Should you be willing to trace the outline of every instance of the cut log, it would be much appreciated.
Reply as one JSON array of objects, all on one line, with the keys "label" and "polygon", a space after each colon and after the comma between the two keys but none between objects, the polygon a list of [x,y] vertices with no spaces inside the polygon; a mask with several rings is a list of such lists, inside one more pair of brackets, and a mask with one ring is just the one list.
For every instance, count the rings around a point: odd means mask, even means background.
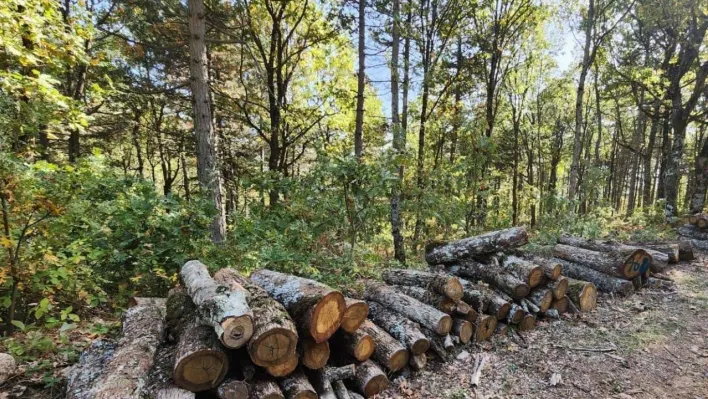
[{"label": "cut log", "polygon": [[289,375],[297,369],[299,363],[297,354],[286,359],[286,360],[279,364],[265,368],[268,374],[274,377],[283,377]]},{"label": "cut log", "polygon": [[698,250],[704,252],[708,252],[708,241],[696,239],[691,239],[692,246]]},{"label": "cut log", "polygon": [[526,252],[520,252],[520,255],[525,259],[543,268],[545,277],[550,280],[556,280],[560,277],[562,272],[560,264],[549,259],[533,254]]},{"label": "cut log", "polygon": [[358,361],[364,361],[370,358],[374,353],[376,346],[374,339],[366,332],[360,328],[352,333],[348,333],[343,331],[338,331],[332,338],[333,345],[340,351],[354,357]]},{"label": "cut log", "polygon": [[552,308],[557,310],[560,314],[566,313],[568,308],[568,298],[566,297],[562,297],[564,298],[554,300],[552,306]]},{"label": "cut log", "polygon": [[506,322],[509,324],[518,324],[522,321],[524,316],[524,312],[522,307],[515,303],[512,303],[511,306],[509,313],[507,316]]},{"label": "cut log", "polygon": [[459,278],[459,280],[463,288],[463,301],[468,304],[478,313],[484,313],[488,307],[490,299],[488,294],[489,290],[484,287],[482,287],[467,280]]},{"label": "cut log", "polygon": [[602,252],[594,251],[562,244],[557,244],[553,250],[553,255],[558,258],[577,263],[607,275],[630,280],[649,270],[652,259],[644,250],[638,249],[627,256],[614,252]]},{"label": "cut log", "polygon": [[456,336],[457,336],[462,344],[467,344],[471,339],[474,334],[474,329],[472,323],[466,320],[457,318],[453,320],[453,326],[451,332]]},{"label": "cut log", "polygon": [[356,374],[354,380],[355,385],[359,391],[367,398],[378,394],[386,389],[389,385],[389,381],[386,375],[378,365],[371,360],[367,360],[356,367]]},{"label": "cut log", "polygon": [[427,356],[424,352],[420,354],[411,356],[409,360],[409,364],[412,369],[417,371],[420,370],[424,369],[427,364]]},{"label": "cut log", "polygon": [[691,225],[682,225],[677,229],[678,235],[692,239],[704,241],[708,240],[708,232],[703,231],[695,226]]},{"label": "cut log", "polygon": [[318,397],[317,393],[301,369],[296,371],[285,377],[279,380],[279,385],[286,399],[317,399]]},{"label": "cut log", "polygon": [[623,279],[612,277],[575,263],[559,259],[557,260],[562,266],[564,275],[574,279],[591,282],[596,286],[599,291],[607,293],[611,293],[623,296],[626,296],[635,291],[631,282]]},{"label": "cut log", "polygon": [[241,286],[229,287],[217,284],[209,274],[207,267],[196,259],[185,263],[180,272],[180,276],[199,313],[201,323],[212,326],[220,341],[228,348],[238,348],[244,345],[250,340],[253,333],[253,314],[248,304],[248,292]]},{"label": "cut log", "polygon": [[593,283],[569,278],[568,281],[568,296],[579,308],[582,312],[594,310],[596,308],[597,296],[597,289]]},{"label": "cut log", "polygon": [[475,342],[481,342],[486,340],[490,338],[493,334],[496,327],[497,322],[497,318],[495,316],[485,315],[479,315],[478,319],[473,323],[475,331],[474,334]]},{"label": "cut log", "polygon": [[402,314],[410,319],[419,323],[424,327],[428,328],[436,332],[440,335],[446,335],[450,330],[452,326],[452,320],[450,316],[411,297],[400,293],[391,287],[377,282],[368,281],[364,294],[367,300],[375,301],[398,313]]},{"label": "cut log", "polygon": [[508,325],[504,323],[498,322],[496,326],[494,331],[494,335],[506,336],[508,332]]},{"label": "cut log", "polygon": [[[557,280],[549,282],[547,286],[552,292],[553,298],[557,299],[561,298],[565,296],[568,288],[568,282],[565,277],[561,276]],[[556,263],[560,265],[560,263]]]},{"label": "cut log", "polygon": [[146,378],[147,382],[142,387],[142,394],[141,398],[168,399],[194,399],[196,394],[176,386],[172,377],[175,356],[176,346],[172,344],[161,344],[154,356],[153,366],[148,373]]},{"label": "cut log", "polygon": [[275,380],[266,377],[262,377],[257,380],[253,383],[251,395],[250,397],[254,399],[285,399],[283,394],[280,388]]},{"label": "cut log", "polygon": [[519,331],[530,331],[534,329],[536,324],[536,316],[530,313],[525,313],[522,320],[518,325],[517,327]]},{"label": "cut log", "polygon": [[530,262],[518,256],[500,254],[495,256],[496,260],[502,267],[504,271],[524,282],[531,288],[536,287],[541,284],[544,278],[544,269],[540,266]]},{"label": "cut log", "polygon": [[300,349],[302,353],[301,360],[302,365],[312,370],[324,368],[330,356],[330,347],[328,341],[326,341],[319,343],[315,342],[311,337],[306,337],[300,340]]},{"label": "cut log", "polygon": [[[93,395],[91,389],[95,380],[100,377],[105,366],[110,360],[115,349],[115,343],[102,339],[97,339],[91,343],[89,347],[81,354],[79,363],[71,367],[67,377],[66,399],[92,399]],[[14,367],[11,367],[13,362],[8,360],[2,372],[7,372],[9,377],[9,371],[4,371]]]},{"label": "cut log", "polygon": [[249,354],[254,364],[264,367],[268,367],[279,364],[295,353],[298,339],[295,324],[283,306],[269,295],[266,291],[256,284],[240,275],[234,269],[223,269],[214,274],[214,279],[218,284],[230,287],[233,292],[242,287],[247,290],[249,297],[249,305],[255,316],[253,322],[253,332],[252,337],[247,346]]},{"label": "cut log", "polygon": [[216,390],[217,397],[220,399],[249,399],[249,394],[250,386],[247,382],[240,380],[232,378],[227,378],[220,384]]},{"label": "cut log", "polygon": [[429,340],[430,344],[430,349],[441,361],[446,362],[450,362],[453,360],[452,356],[450,352],[454,347],[454,343],[449,335],[441,336],[436,334],[430,330],[423,328],[422,331],[426,336]]},{"label": "cut log", "polygon": [[525,297],[531,288],[524,282],[515,277],[503,272],[500,266],[483,264],[473,261],[462,261],[457,264],[449,266],[447,269],[450,273],[460,277],[475,280],[481,280],[516,298],[520,298]]},{"label": "cut log", "polygon": [[200,325],[196,319],[184,329],[177,346],[173,376],[176,385],[184,389],[194,392],[206,391],[217,387],[224,378],[228,370],[228,357],[225,350],[217,339],[212,328]]},{"label": "cut log", "polygon": [[370,320],[366,320],[359,328],[372,337],[375,343],[375,349],[373,357],[377,362],[393,372],[402,369],[408,362],[409,354],[405,347],[397,340],[390,335],[383,329],[374,324]]},{"label": "cut log", "polygon": [[[599,252],[609,252],[619,254],[627,257],[631,256],[638,250],[643,250],[651,256],[651,261],[649,267],[652,272],[660,272],[664,270],[668,267],[669,259],[668,255],[662,252],[658,251],[642,246],[632,246],[623,244],[615,241],[609,240],[602,241],[598,240],[585,240],[581,238],[566,235],[562,235],[558,238],[559,243]],[[645,273],[643,269],[640,273]]]},{"label": "cut log", "polygon": [[158,297],[131,297],[128,302],[129,307],[142,306],[148,305],[155,306],[161,309],[166,309],[166,298]]},{"label": "cut log", "polygon": [[313,280],[263,269],[255,272],[251,275],[251,279],[266,290],[270,295],[283,305],[295,321],[301,331],[310,336],[318,343],[326,340],[340,327],[346,308],[346,302],[341,292],[333,290],[325,285]]},{"label": "cut log", "polygon": [[163,314],[165,309],[151,305],[138,306],[128,309],[123,317],[121,337],[109,360],[105,363],[102,373],[94,380],[90,397],[98,399],[121,398],[133,398],[138,399],[146,377],[153,364],[155,353],[163,339],[165,328]]},{"label": "cut log", "polygon": [[327,378],[331,381],[342,380],[347,380],[355,378],[356,372],[356,368],[354,364],[344,365],[346,366],[337,367],[333,367],[329,366],[324,369],[325,374]]},{"label": "cut log", "polygon": [[[549,289],[538,288],[533,290],[532,290],[527,298],[531,303],[538,307],[538,312],[546,312],[551,306],[554,298],[553,291]],[[567,279],[565,279],[565,284],[567,289]],[[556,281],[557,284],[560,281]]]},{"label": "cut log", "polygon": [[525,298],[520,301],[520,304],[526,313],[530,313],[535,315],[540,313],[540,308],[526,298]]},{"label": "cut log", "polygon": [[666,254],[668,257],[668,262],[672,264],[676,263],[681,260],[680,255],[680,245],[678,241],[674,242],[650,242],[646,243],[636,242],[627,243],[627,245],[634,246],[642,248],[646,248]]},{"label": "cut log", "polygon": [[686,261],[692,261],[696,259],[693,252],[693,245],[691,240],[678,240],[677,243],[679,247],[679,260]]},{"label": "cut log", "polygon": [[487,314],[494,316],[499,320],[504,320],[508,315],[511,308],[511,301],[504,298],[499,295],[492,293],[491,298],[490,304],[486,313]]},{"label": "cut log", "polygon": [[528,241],[528,236],[524,227],[514,227],[513,228],[491,232],[484,234],[455,241],[447,242],[437,242],[431,243],[426,246],[425,255],[426,260],[430,265],[452,263],[469,259],[473,256],[487,254],[519,247],[525,245]]},{"label": "cut log", "polygon": [[361,324],[366,320],[369,310],[367,303],[361,300],[349,298],[345,298],[346,308],[341,325],[341,329],[350,333],[358,329]]},{"label": "cut log", "polygon": [[352,399],[346,386],[343,381],[339,380],[331,382],[337,399]]},{"label": "cut log", "polygon": [[396,290],[425,304],[433,307],[449,315],[465,315],[470,312],[471,307],[462,301],[450,299],[446,296],[415,286],[393,286]]},{"label": "cut log", "polygon": [[383,329],[400,342],[414,355],[418,355],[428,350],[429,346],[428,340],[423,334],[415,323],[395,312],[389,310],[381,304],[373,301],[369,303],[369,316],[374,323]]},{"label": "cut log", "polygon": [[463,288],[457,277],[447,275],[415,270],[401,269],[389,269],[382,272],[382,279],[387,283],[393,285],[413,286],[423,288],[456,301],[462,299],[463,295]]},{"label": "cut log", "polygon": [[326,376],[323,370],[314,370],[308,373],[309,379],[318,395],[318,399],[337,399],[337,397],[331,382]]}]

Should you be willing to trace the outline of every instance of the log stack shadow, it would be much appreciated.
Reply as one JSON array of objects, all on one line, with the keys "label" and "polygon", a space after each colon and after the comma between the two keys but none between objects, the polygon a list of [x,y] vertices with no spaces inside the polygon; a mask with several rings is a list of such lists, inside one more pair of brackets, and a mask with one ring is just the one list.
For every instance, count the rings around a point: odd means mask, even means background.
[{"label": "log stack shadow", "polygon": [[494,336],[533,330],[538,321],[595,310],[599,292],[625,296],[643,287],[670,289],[672,283],[662,275],[669,265],[688,256],[680,244],[632,245],[562,236],[549,258],[523,250],[529,238],[522,226],[449,242],[433,242],[425,248],[429,270],[389,269],[383,271],[380,281],[362,280],[362,291],[346,293],[313,280],[266,269],[258,270],[248,278],[231,269],[221,269],[212,276],[205,265],[197,261],[186,262],[179,275],[183,286],[172,289],[167,298],[135,298],[124,318],[122,336],[115,345],[99,341],[83,354],[80,363],[73,367],[68,377],[67,399],[126,398],[189,399],[199,397],[228,399],[247,398],[311,398],[344,399],[374,396],[389,387],[389,378],[405,370],[423,370],[432,357],[448,363],[455,357],[454,348],[487,340]]}]

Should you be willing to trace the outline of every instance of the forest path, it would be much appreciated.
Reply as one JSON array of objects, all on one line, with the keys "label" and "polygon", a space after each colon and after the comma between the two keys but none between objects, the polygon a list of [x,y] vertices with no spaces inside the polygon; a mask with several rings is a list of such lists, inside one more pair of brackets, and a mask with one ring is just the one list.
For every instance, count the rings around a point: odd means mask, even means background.
[{"label": "forest path", "polygon": [[[480,387],[470,389],[469,380],[474,359],[456,360],[450,365],[434,361],[422,372],[395,381],[383,397],[460,399],[475,398],[708,398],[708,255],[701,254],[695,262],[683,262],[671,268],[669,274],[677,283],[677,292],[643,290],[627,298],[600,298],[597,311],[586,314],[580,319],[565,319],[548,323],[540,322],[535,330],[520,337],[497,337],[480,345],[491,357],[483,371]],[[550,381],[552,376],[562,380],[553,386]],[[474,355],[479,349],[466,348]]]}]

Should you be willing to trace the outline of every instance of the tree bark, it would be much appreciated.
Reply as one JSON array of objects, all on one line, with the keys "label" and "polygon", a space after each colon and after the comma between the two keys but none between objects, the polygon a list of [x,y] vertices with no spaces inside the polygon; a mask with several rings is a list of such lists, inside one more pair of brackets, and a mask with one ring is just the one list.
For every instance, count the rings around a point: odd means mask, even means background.
[{"label": "tree bark", "polygon": [[623,296],[626,296],[634,292],[634,287],[630,281],[623,279],[615,278],[578,264],[560,259],[553,260],[560,262],[563,268],[563,274],[570,278],[590,282],[594,284],[600,292],[611,293]]},{"label": "tree bark", "polygon": [[173,369],[175,362],[176,345],[172,344],[163,344],[158,348],[154,358],[154,365],[147,374],[147,382],[142,388],[142,397],[158,399],[194,399],[196,394],[176,386],[172,377]]},{"label": "tree bark", "polygon": [[645,250],[651,257],[650,271],[659,273],[666,269],[669,261],[668,257],[665,253],[647,248],[641,245],[633,246],[623,244],[613,241],[585,240],[581,238],[574,237],[566,235],[561,235],[558,240],[559,243],[567,245],[590,250],[600,252],[617,252],[625,256],[629,256],[638,250]]},{"label": "tree bark", "polygon": [[79,363],[71,367],[67,375],[66,399],[92,399],[94,396],[92,392],[93,383],[100,377],[104,369],[114,353],[116,347],[115,343],[103,339],[99,339],[92,342],[91,344],[81,355]]},{"label": "tree bark", "polygon": [[469,259],[477,255],[482,255],[515,248],[525,245],[528,241],[528,236],[526,230],[522,227],[515,227],[510,229],[495,231],[480,235],[446,243],[431,243],[426,246],[426,252],[425,256],[427,263],[432,265],[452,263]]},{"label": "tree bark", "polygon": [[302,370],[298,370],[293,373],[279,380],[279,385],[286,399],[317,399],[318,397],[317,393],[306,377]]},{"label": "tree bark", "polygon": [[471,339],[474,334],[474,330],[473,326],[469,321],[462,319],[457,318],[453,320],[453,326],[451,332],[456,336],[457,336],[462,344],[467,344]]},{"label": "tree bark", "polygon": [[332,338],[332,342],[336,349],[335,353],[343,352],[353,357],[360,362],[365,361],[373,355],[376,348],[376,344],[373,338],[363,330],[359,329],[350,334],[343,331],[337,332]]},{"label": "tree bark", "polygon": [[561,277],[561,265],[550,260],[530,253],[521,252],[521,256],[534,264],[542,267],[544,272],[545,277],[550,280],[556,280]]},{"label": "tree bark", "polygon": [[218,387],[228,371],[228,356],[211,328],[199,324],[195,317],[184,327],[178,341],[175,357],[173,376],[176,385],[191,392],[199,392],[208,390]]},{"label": "tree bark", "polygon": [[537,307],[539,312],[545,312],[549,309],[552,304],[554,297],[553,291],[548,289],[539,288],[531,291],[527,299]]},{"label": "tree bark", "polygon": [[370,360],[368,360],[356,366],[356,374],[354,379],[354,383],[358,391],[368,398],[377,394],[385,390],[389,386],[389,381],[385,374],[377,364]]},{"label": "tree bark", "polygon": [[253,383],[252,388],[251,397],[257,399],[286,399],[276,381],[269,378],[264,377],[260,378]]},{"label": "tree bark", "polygon": [[364,110],[365,73],[365,44],[366,32],[365,15],[366,1],[360,1],[358,5],[358,61],[357,84],[356,118],[355,122],[354,145],[356,160],[361,161],[363,150],[363,132]]},{"label": "tree bark", "polygon": [[460,278],[459,280],[463,288],[463,301],[468,304],[478,313],[484,313],[487,309],[489,305],[491,295],[489,290],[484,287],[479,286],[469,281]]},{"label": "tree bark", "polygon": [[499,289],[515,298],[521,298],[526,296],[530,290],[529,286],[517,278],[506,273],[499,267],[494,265],[486,265],[472,261],[463,261],[457,265],[453,265],[447,268],[448,273],[461,277],[476,280],[481,280]]},{"label": "tree bark", "polygon": [[509,314],[511,307],[511,302],[507,300],[507,299],[495,294],[492,294],[490,304],[486,314],[494,316],[499,320],[505,320]]},{"label": "tree bark", "polygon": [[443,274],[439,274],[416,270],[400,269],[389,269],[382,272],[382,278],[386,283],[394,285],[412,286],[425,288],[430,291],[443,295],[455,301],[462,299],[463,295],[463,288],[458,278],[456,277]]},{"label": "tree bark", "polygon": [[423,334],[415,323],[395,312],[390,311],[384,306],[376,302],[369,302],[370,310],[369,316],[374,323],[382,328],[399,341],[414,355],[419,355],[427,351],[430,345],[428,340]]},{"label": "tree bark", "polygon": [[346,308],[340,328],[350,333],[358,329],[362,323],[366,320],[369,310],[368,304],[364,301],[350,298],[345,298]]},{"label": "tree bark", "polygon": [[705,206],[706,191],[708,188],[708,138],[703,143],[701,150],[696,159],[694,172],[696,185],[691,201],[691,213],[697,213],[702,212]]},{"label": "tree bark", "polygon": [[432,292],[420,287],[410,286],[394,286],[394,288],[403,294],[415,299],[444,313],[451,315],[459,314],[466,315],[471,309],[468,305],[460,301],[454,301],[442,295]]},{"label": "tree bark", "polygon": [[519,324],[523,319],[524,315],[523,308],[519,305],[515,303],[512,303],[509,312],[507,316],[506,322],[509,324]]},{"label": "tree bark", "polygon": [[313,337],[316,342],[322,342],[326,340],[340,327],[346,308],[346,302],[341,292],[333,290],[325,285],[315,281],[264,269],[254,272],[250,278],[266,290],[270,295],[284,306],[296,322],[301,331]]},{"label": "tree bark", "polygon": [[222,200],[222,189],[217,157],[218,151],[218,137],[214,131],[212,121],[211,98],[209,84],[209,71],[207,63],[205,8],[203,0],[188,0],[189,26],[189,56],[190,80],[192,95],[194,129],[197,140],[197,169],[199,182],[217,212],[211,226],[212,240],[217,243],[225,240],[226,226]]},{"label": "tree bark", "polygon": [[245,381],[240,380],[233,378],[226,378],[216,389],[216,394],[219,399],[248,399],[249,395],[250,385]]},{"label": "tree bark", "polygon": [[290,316],[281,304],[268,295],[266,291],[256,284],[240,275],[233,269],[223,269],[214,274],[214,279],[218,284],[230,287],[232,292],[241,289],[247,290],[249,295],[249,305],[255,317],[252,336],[247,346],[249,355],[254,363],[262,367],[269,367],[280,363],[295,354],[298,338],[296,327]]},{"label": "tree bark", "polygon": [[426,305],[415,299],[400,293],[391,287],[371,281],[367,283],[364,294],[367,300],[375,301],[398,313],[402,314],[410,319],[419,323],[424,327],[431,329],[440,335],[445,335],[450,331],[452,324],[452,320],[450,316],[438,310]]},{"label": "tree bark", "polygon": [[543,282],[545,272],[542,267],[516,256],[501,254],[493,257],[507,273],[526,283],[531,288],[535,288]]},{"label": "tree bark", "polygon": [[629,256],[625,256],[619,253],[613,252],[599,252],[561,244],[557,244],[553,250],[553,255],[558,258],[577,263],[607,275],[630,280],[648,271],[651,261],[651,257],[645,251],[638,249],[632,252]]},{"label": "tree bark", "polygon": [[409,354],[405,347],[397,340],[395,339],[384,330],[367,319],[359,328],[372,337],[375,343],[375,351],[372,357],[385,367],[392,372],[402,369],[408,362]]},{"label": "tree bark", "polygon": [[180,276],[192,300],[197,307],[202,323],[212,326],[218,338],[226,347],[234,349],[246,345],[253,335],[253,314],[248,304],[249,294],[241,285],[231,287],[217,284],[209,274],[206,266],[198,261],[194,260],[185,263],[180,272]]}]

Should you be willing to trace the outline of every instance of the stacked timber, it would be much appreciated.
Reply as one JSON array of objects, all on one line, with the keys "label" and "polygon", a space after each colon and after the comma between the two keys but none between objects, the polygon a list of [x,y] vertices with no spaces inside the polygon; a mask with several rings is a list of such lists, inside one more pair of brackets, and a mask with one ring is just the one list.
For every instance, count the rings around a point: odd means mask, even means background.
[{"label": "stacked timber", "polygon": [[708,230],[700,227],[696,224],[686,224],[678,228],[678,234],[683,239],[679,241],[680,249],[688,246],[687,242],[691,244],[694,247],[702,251],[708,251]]}]

